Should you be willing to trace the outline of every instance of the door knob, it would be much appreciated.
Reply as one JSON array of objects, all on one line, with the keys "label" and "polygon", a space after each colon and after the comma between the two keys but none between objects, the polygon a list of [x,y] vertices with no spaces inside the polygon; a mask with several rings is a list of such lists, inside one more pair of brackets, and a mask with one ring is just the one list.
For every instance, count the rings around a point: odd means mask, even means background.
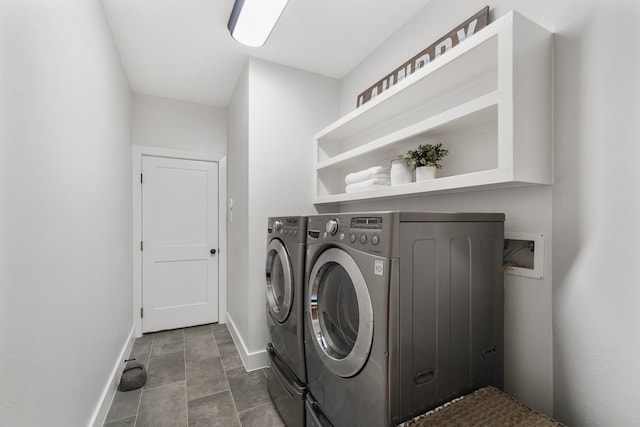
[{"label": "door knob", "polygon": [[215,255],[217,251],[216,249],[211,249],[210,251],[211,255]]}]

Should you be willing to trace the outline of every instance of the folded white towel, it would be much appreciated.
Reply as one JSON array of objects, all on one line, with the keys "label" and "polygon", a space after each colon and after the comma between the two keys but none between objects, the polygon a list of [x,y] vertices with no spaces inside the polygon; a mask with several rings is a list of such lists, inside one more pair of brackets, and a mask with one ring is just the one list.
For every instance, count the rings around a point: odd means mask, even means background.
[{"label": "folded white towel", "polygon": [[383,187],[390,186],[390,181],[387,177],[387,179],[371,178],[373,179],[366,180],[362,182],[346,185],[346,193],[350,193],[362,191],[373,190]]},{"label": "folded white towel", "polygon": [[390,167],[375,166],[364,170],[348,174],[345,178],[345,184],[348,185],[363,182],[369,179],[376,178],[382,178],[390,176]]}]

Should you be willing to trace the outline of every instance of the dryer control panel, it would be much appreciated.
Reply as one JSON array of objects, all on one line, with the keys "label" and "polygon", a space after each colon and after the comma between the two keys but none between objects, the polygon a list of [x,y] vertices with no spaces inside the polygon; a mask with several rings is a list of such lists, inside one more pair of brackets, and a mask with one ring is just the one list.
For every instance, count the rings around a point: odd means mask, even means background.
[{"label": "dryer control panel", "polygon": [[301,243],[305,243],[306,239],[306,226],[307,224],[306,217],[278,217],[274,218],[269,218],[268,223],[268,238],[279,238],[283,240],[291,241]]}]

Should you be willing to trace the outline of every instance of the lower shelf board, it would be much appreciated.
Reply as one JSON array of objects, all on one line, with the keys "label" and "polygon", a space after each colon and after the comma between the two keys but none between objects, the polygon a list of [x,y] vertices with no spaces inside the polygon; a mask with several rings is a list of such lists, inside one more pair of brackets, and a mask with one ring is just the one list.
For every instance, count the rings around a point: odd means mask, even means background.
[{"label": "lower shelf board", "polygon": [[430,180],[380,188],[373,190],[350,193],[341,193],[316,196],[313,201],[315,205],[352,202],[364,200],[424,196],[434,194],[441,194],[491,189],[510,188],[534,185],[550,185],[550,182],[528,181],[517,181],[513,179],[512,169],[494,169],[461,175],[437,178]]}]

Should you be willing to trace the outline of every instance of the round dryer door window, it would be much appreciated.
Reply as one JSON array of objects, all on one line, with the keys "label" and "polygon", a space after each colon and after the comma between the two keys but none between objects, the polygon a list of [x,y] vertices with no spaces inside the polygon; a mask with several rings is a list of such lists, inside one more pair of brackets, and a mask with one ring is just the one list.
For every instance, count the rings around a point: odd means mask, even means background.
[{"label": "round dryer door window", "polygon": [[307,300],[308,316],[314,338],[314,346],[324,364],[334,373],[342,377],[350,377],[358,373],[366,363],[371,347],[373,335],[373,312],[370,297],[364,277],[353,258],[344,251],[336,248],[332,248],[323,252],[315,263],[309,278]]},{"label": "round dryer door window", "polygon": [[291,263],[290,259],[285,247],[280,240],[274,239],[269,244],[267,248],[266,271],[266,285],[267,301],[270,313],[277,322],[282,323],[287,319],[291,310],[293,298],[293,277]]}]

